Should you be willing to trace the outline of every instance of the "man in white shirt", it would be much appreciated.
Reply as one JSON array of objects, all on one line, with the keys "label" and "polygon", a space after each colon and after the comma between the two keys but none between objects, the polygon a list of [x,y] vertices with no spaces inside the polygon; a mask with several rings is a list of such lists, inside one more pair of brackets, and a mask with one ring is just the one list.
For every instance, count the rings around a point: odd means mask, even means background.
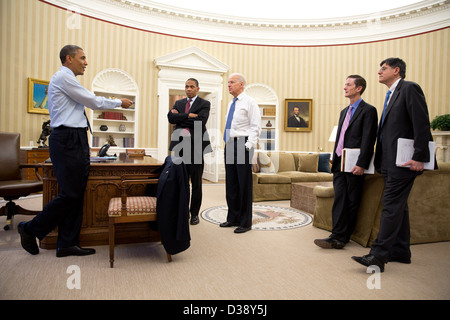
[{"label": "man in white shirt", "polygon": [[226,190],[226,199],[228,207],[227,221],[219,225],[222,227],[228,227],[237,226],[234,233],[242,233],[250,230],[252,223],[252,183],[251,162],[253,155],[253,150],[257,146],[258,140],[261,130],[261,117],[259,107],[255,100],[244,93],[245,83],[245,78],[240,74],[232,74],[229,78],[228,85],[229,93],[234,97],[233,101],[229,105],[226,117],[227,121],[224,134],[225,150]]},{"label": "man in white shirt", "polygon": [[27,223],[23,222],[19,224],[18,228],[21,238],[22,247],[29,253],[34,255],[39,253],[36,238],[41,240],[56,227],[58,227],[58,236],[56,257],[62,257],[74,255],[81,256],[95,253],[95,249],[83,248],[79,247],[79,235],[82,223],[84,194],[88,177],[90,162],[90,150],[87,137],[87,131],[90,127],[84,108],[85,106],[94,109],[110,109],[118,107],[128,108],[134,103],[127,99],[109,99],[97,96],[83,87],[75,77],[83,74],[88,64],[83,49],[73,45],[67,45],[60,50],[60,58],[63,65],[54,75],[51,79],[48,90],[48,101],[52,130],[49,140],[49,151],[60,192],[57,197],[48,203],[39,214]]}]

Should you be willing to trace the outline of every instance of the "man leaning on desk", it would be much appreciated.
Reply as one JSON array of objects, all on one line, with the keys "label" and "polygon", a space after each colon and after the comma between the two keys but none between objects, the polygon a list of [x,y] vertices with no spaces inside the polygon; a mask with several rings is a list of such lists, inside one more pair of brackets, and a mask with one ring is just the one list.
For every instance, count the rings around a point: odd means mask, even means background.
[{"label": "man leaning on desk", "polygon": [[87,131],[90,127],[84,108],[85,106],[92,109],[112,109],[118,107],[128,108],[134,103],[127,99],[109,99],[95,95],[80,84],[76,77],[83,74],[88,64],[85,53],[82,48],[74,45],[65,45],[60,52],[62,67],[52,76],[48,90],[48,106],[53,130],[49,140],[49,149],[50,155],[60,191],[57,197],[48,203],[38,215],[28,222],[21,222],[18,226],[22,247],[29,253],[34,255],[40,253],[35,238],[41,240],[56,227],[58,227],[58,235],[56,256],[61,257],[74,255],[79,256],[94,254],[94,249],[79,247],[79,236],[82,222],[84,194],[88,177],[90,162],[90,150],[87,137]]}]

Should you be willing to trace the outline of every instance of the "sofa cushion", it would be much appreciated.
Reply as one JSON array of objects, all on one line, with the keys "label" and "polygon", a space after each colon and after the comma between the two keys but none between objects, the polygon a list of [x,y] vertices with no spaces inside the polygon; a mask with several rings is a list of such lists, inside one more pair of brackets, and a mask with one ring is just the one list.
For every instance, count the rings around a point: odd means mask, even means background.
[{"label": "sofa cushion", "polygon": [[298,157],[298,171],[303,172],[318,172],[318,166],[319,154],[299,154]]},{"label": "sofa cushion", "polygon": [[[295,171],[296,169],[293,155],[290,153],[278,153],[278,172],[291,171]],[[273,158],[272,156],[273,161],[277,161]]]},{"label": "sofa cushion", "polygon": [[271,152],[267,153],[261,152],[260,151],[258,159],[261,167],[261,172],[266,173],[273,173],[285,171],[291,171],[295,170],[295,164],[293,155],[291,153],[279,152]]},{"label": "sofa cushion", "polygon": [[278,172],[277,175],[281,175],[286,177],[290,179],[291,183],[298,182],[311,182],[328,181],[332,181],[333,175],[329,173],[322,172],[314,173],[308,172],[292,171],[288,171],[286,172]]},{"label": "sofa cushion", "polygon": [[275,174],[256,173],[257,177],[258,184],[289,184],[292,182],[291,181],[290,177],[284,175],[276,174]]}]

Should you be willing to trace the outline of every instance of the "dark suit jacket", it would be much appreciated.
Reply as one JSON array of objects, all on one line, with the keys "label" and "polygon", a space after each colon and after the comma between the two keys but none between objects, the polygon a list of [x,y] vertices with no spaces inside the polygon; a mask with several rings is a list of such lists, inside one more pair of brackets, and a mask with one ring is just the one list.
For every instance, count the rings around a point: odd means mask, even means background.
[{"label": "dark suit jacket", "polygon": [[[376,108],[362,100],[353,115],[349,123],[344,139],[344,148],[360,148],[360,154],[358,159],[356,165],[366,169],[368,168],[373,155],[377,129],[377,112]],[[336,172],[340,171],[339,166],[341,161],[337,161],[336,148],[338,144],[341,129],[347,113],[349,106],[341,111],[333,154],[332,172]]]},{"label": "dark suit jacket", "polygon": [[387,174],[397,178],[415,177],[422,172],[412,171],[407,168],[397,167],[395,163],[397,152],[397,142],[398,138],[414,139],[414,149],[413,160],[423,162],[429,162],[430,158],[428,142],[433,140],[430,129],[430,124],[427,106],[424,94],[419,85],[413,82],[400,80],[392,96],[385,113],[385,119],[381,126],[381,118],[377,138],[378,136],[375,158],[375,166],[376,170],[381,172],[381,169],[387,170]]},{"label": "dark suit jacket", "polygon": [[299,116],[300,120],[299,122],[295,117],[296,116],[292,116],[288,118],[288,121],[287,126],[290,127],[308,127],[307,123],[305,121],[301,116],[300,118]]},{"label": "dark suit jacket", "polygon": [[[172,109],[176,109],[179,113],[175,114],[169,111],[168,115],[168,119],[171,124],[175,124],[175,130],[184,128],[189,129],[191,136],[190,142],[191,144],[191,154],[194,155],[194,151],[197,152],[207,153],[212,152],[212,149],[210,143],[209,135],[206,128],[206,124],[209,117],[210,109],[210,102],[197,96],[189,112],[197,114],[199,115],[195,118],[188,118],[188,114],[184,112],[187,102],[187,98],[176,101]],[[169,149],[169,150],[173,150],[174,147],[182,141],[181,136],[176,137],[173,133]],[[200,123],[201,125],[201,137],[199,133],[194,133],[195,122]],[[194,146],[199,142],[201,142],[201,148]]]},{"label": "dark suit jacket", "polygon": [[157,203],[156,207],[158,227],[161,237],[161,241],[168,254],[176,254],[185,250],[190,246],[189,217],[189,196],[190,194],[188,177],[186,167],[184,163],[177,164],[172,161],[172,157],[168,155],[163,166],[158,170],[154,172],[162,171],[161,172],[157,186]]}]

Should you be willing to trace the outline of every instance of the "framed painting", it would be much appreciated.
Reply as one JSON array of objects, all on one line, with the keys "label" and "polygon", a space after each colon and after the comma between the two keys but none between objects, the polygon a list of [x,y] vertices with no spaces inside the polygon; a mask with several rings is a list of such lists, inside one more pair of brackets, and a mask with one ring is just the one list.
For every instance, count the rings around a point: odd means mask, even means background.
[{"label": "framed painting", "polygon": [[299,132],[312,131],[312,110],[313,106],[312,99],[285,99],[285,113],[284,130],[286,131]]},{"label": "framed painting", "polygon": [[28,78],[28,112],[31,113],[45,114],[49,114],[48,105],[48,91],[49,81],[41,80],[30,78]]}]

